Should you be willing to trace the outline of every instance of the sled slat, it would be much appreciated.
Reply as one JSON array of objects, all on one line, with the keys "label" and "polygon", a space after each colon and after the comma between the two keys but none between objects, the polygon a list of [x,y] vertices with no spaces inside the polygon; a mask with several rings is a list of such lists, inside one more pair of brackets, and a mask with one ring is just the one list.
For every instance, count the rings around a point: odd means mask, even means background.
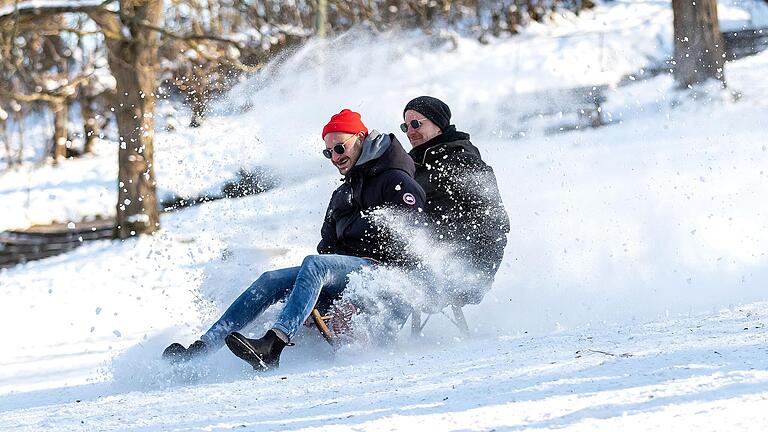
[{"label": "sled slat", "polygon": [[336,339],[335,337],[326,324],[325,319],[328,319],[330,317],[323,317],[319,311],[316,308],[312,310],[311,315],[315,324],[322,334],[325,339],[330,345],[335,346],[336,344]]}]

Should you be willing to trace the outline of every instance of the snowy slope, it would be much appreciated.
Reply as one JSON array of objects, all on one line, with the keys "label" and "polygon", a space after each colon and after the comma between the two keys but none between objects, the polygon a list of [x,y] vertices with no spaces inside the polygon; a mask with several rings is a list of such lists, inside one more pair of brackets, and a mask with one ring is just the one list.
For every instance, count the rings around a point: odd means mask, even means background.
[{"label": "snowy slope", "polygon": [[[405,430],[541,430],[555,428],[574,431],[617,430],[763,430],[768,421],[768,380],[765,326],[768,321],[768,304],[760,303],[745,308],[651,324],[555,334],[545,337],[501,336],[468,342],[406,344],[391,352],[375,352],[360,356],[343,353],[333,360],[325,353],[301,352],[314,358],[296,363],[299,353],[286,352],[286,366],[276,372],[258,376],[225,362],[198,366],[194,373],[200,380],[153,389],[136,382],[67,388],[52,396],[48,393],[27,393],[5,397],[0,403],[0,427],[4,430],[227,430],[378,431]],[[215,368],[228,368],[235,376],[217,376],[214,383],[206,384]]]},{"label": "snowy slope", "polygon": [[[518,81],[551,87],[612,82],[668,54],[669,2],[615,2],[556,27],[534,28],[521,39],[495,41],[487,46],[461,39],[456,50],[443,46],[431,50],[421,38],[414,49],[399,36],[380,41],[342,39],[328,49],[334,59],[354,67],[347,77],[334,68],[322,69],[312,45],[299,51],[263,76],[245,83],[202,129],[160,135],[157,157],[163,190],[197,192],[212,189],[242,164],[269,165],[282,175],[282,186],[259,196],[209,203],[164,217],[159,235],[122,242],[97,241],[65,255],[0,271],[0,324],[4,329],[0,361],[0,430],[351,430],[435,429],[440,430],[500,430],[565,428],[569,430],[764,430],[768,420],[768,297],[768,152],[764,117],[768,109],[768,52],[727,65],[729,89],[742,93],[738,100],[703,87],[697,97],[675,90],[671,78],[663,76],[612,90],[606,110],[614,124],[605,128],[552,136],[533,133],[524,139],[507,140],[496,130],[498,111]],[[170,341],[190,342],[262,271],[294,264],[314,250],[327,200],[338,177],[320,154],[319,130],[330,115],[345,106],[361,110],[369,127],[395,130],[402,106],[413,95],[433,93],[450,103],[459,129],[466,129],[496,171],[513,227],[497,283],[481,306],[466,308],[474,339],[463,343],[445,318],[433,317],[421,342],[402,338],[391,350],[349,347],[334,356],[317,334],[304,334],[284,356],[280,371],[256,376],[225,350],[203,362],[175,372],[157,358]],[[58,173],[47,168],[0,177],[4,227],[15,226],[25,195],[32,197],[27,219],[89,214],[94,206],[111,207],[110,191],[113,155],[106,146],[100,156],[66,165]],[[625,61],[610,62],[607,71],[595,71],[586,59],[599,58],[599,44],[538,37],[598,27],[621,29],[650,20],[657,28],[636,39],[604,38]],[[500,61],[516,49],[529,54],[513,77],[515,63]],[[43,199],[66,187],[75,204]],[[274,309],[250,328],[256,335],[270,324]],[[239,114],[236,108],[249,98],[253,110]]]}]

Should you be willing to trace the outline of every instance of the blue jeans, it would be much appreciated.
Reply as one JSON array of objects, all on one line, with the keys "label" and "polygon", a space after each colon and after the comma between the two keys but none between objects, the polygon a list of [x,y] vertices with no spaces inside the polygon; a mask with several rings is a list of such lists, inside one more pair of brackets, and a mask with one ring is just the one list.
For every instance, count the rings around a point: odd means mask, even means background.
[{"label": "blue jeans", "polygon": [[272,328],[280,330],[292,338],[311,313],[321,293],[333,296],[342,294],[348,282],[347,275],[365,266],[373,265],[373,261],[359,257],[327,254],[307,256],[301,266],[265,272],[244,292],[234,301],[226,311],[201,338],[211,349],[217,349],[224,345],[224,339],[229,333],[240,330],[249,324],[270,306],[282,300],[286,300],[284,307]]}]

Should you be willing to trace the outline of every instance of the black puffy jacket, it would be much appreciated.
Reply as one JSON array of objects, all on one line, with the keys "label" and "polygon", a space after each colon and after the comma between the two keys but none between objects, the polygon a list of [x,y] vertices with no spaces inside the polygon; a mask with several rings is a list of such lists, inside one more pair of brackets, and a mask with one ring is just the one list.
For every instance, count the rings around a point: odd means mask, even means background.
[{"label": "black puffy jacket", "polygon": [[469,140],[469,134],[458,132],[452,124],[445,132],[429,141],[412,149],[409,153],[416,165],[415,179],[426,193],[426,212],[436,232],[456,250],[458,256],[467,257],[475,267],[490,278],[494,276],[502,260],[510,226],[509,219],[502,202],[494,172],[482,159],[479,151]]},{"label": "black puffy jacket", "polygon": [[410,258],[405,255],[403,245],[388,233],[387,229],[377,226],[369,215],[372,210],[384,207],[399,207],[414,212],[414,217],[418,217],[419,210],[424,208],[425,193],[413,177],[415,170],[413,161],[393,134],[381,134],[372,130],[362,144],[362,152],[354,167],[349,170],[342,183],[332,194],[321,231],[322,239],[316,248],[320,254],[336,254],[372,258],[384,263],[407,264]]}]

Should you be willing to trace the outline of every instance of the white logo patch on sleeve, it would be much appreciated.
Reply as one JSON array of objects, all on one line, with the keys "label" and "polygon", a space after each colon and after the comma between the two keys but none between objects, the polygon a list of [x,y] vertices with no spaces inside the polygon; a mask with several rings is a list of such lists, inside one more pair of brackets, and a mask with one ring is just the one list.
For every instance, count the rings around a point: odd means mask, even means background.
[{"label": "white logo patch on sleeve", "polygon": [[410,193],[405,193],[402,197],[403,200],[406,204],[411,206],[415,204],[416,203],[416,199],[414,195]]}]

